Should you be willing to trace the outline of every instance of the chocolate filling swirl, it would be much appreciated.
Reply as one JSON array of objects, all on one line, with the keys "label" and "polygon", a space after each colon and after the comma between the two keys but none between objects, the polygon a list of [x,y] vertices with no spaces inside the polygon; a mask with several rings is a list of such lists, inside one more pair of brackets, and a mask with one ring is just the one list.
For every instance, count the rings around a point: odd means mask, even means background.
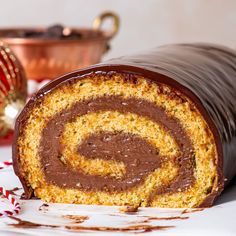
[{"label": "chocolate filling swirl", "polygon": [[[107,132],[91,135],[78,145],[78,153],[88,158],[98,158],[106,160],[122,161],[126,167],[126,172],[121,179],[110,176],[88,175],[79,170],[74,170],[69,164],[65,164],[59,159],[62,154],[63,147],[60,143],[60,138],[63,132],[66,123],[75,121],[77,117],[93,112],[106,111],[117,111],[121,113],[134,113],[140,116],[145,117],[161,125],[175,140],[180,149],[179,156],[175,156],[175,162],[178,167],[178,177],[171,183],[167,186],[162,186],[158,188],[158,193],[173,192],[186,189],[192,185],[194,181],[193,170],[194,172],[193,161],[193,149],[191,141],[177,119],[173,117],[169,117],[162,108],[150,102],[141,99],[129,98],[125,99],[120,96],[106,96],[75,103],[71,108],[63,110],[52,117],[48,122],[45,128],[43,129],[40,143],[39,154],[46,181],[63,188],[74,188],[86,190],[95,190],[113,192],[124,191],[140,184],[144,182],[145,178],[155,170],[161,167],[162,162],[166,158],[159,156],[159,150],[142,138],[136,135],[118,132],[114,133]],[[90,147],[92,143],[94,148]]]}]

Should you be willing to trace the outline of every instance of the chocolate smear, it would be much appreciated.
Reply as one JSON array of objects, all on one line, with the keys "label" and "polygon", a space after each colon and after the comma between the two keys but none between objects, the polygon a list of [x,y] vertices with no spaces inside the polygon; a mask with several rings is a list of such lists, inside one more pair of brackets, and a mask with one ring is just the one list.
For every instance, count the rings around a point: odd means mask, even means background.
[{"label": "chocolate smear", "polygon": [[78,224],[82,223],[90,218],[88,216],[78,215],[64,215],[63,218],[73,220],[73,222]]},{"label": "chocolate smear", "polygon": [[126,227],[109,227],[89,226],[65,226],[61,225],[61,226],[56,225],[44,224],[35,223],[28,221],[22,220],[16,217],[12,216],[8,217],[18,222],[16,223],[18,224],[7,224],[10,226],[16,228],[52,228],[57,229],[55,228],[62,229],[66,229],[71,231],[82,232],[86,231],[107,232],[130,232],[141,233],[154,231],[161,230],[165,230],[175,227],[173,226],[157,226],[141,224],[139,225],[133,225]]}]

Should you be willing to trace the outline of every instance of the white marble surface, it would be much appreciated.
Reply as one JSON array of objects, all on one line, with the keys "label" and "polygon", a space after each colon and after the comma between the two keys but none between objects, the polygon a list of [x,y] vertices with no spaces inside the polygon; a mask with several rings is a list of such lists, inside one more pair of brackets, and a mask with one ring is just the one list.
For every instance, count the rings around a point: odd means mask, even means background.
[{"label": "white marble surface", "polygon": [[[177,216],[190,218],[183,220],[154,220],[144,224],[153,226],[157,225],[164,226],[175,226],[172,228],[144,233],[144,235],[177,236],[212,236],[236,236],[235,214],[236,210],[236,183],[226,190],[216,203],[214,207],[200,211],[184,214],[180,214],[184,209],[169,209],[147,208],[141,208],[138,214],[132,215],[123,214],[119,212],[118,207],[94,206],[59,204],[52,204],[40,211],[39,208],[43,203],[39,200],[31,200],[26,201],[20,200],[22,207],[21,213],[17,216],[21,219],[30,221],[36,223],[61,226],[61,228],[35,228],[29,229],[19,228],[15,228],[8,225],[10,223],[18,223],[10,218],[0,218],[0,236],[25,235],[42,235],[46,236],[61,235],[118,235],[130,235],[135,234],[140,231],[124,233],[114,232],[82,231],[74,232],[70,230],[65,230],[63,226],[82,226],[86,227],[93,226],[118,227],[128,227],[132,225],[140,225],[142,220],[148,218],[145,216],[166,217]],[[0,172],[0,186],[4,186],[9,189],[11,189],[17,186],[21,186],[11,167]],[[63,215],[80,215],[90,217],[83,224],[76,224],[71,220],[63,218]],[[0,161],[7,160],[11,157],[11,152],[9,147],[4,148],[0,148]],[[6,208],[11,207],[5,199],[0,198],[0,210]]]}]

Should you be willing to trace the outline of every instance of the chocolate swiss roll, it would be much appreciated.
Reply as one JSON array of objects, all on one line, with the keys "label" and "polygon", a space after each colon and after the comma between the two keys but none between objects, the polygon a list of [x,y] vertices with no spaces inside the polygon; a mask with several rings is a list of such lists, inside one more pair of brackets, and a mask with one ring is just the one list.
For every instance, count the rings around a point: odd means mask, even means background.
[{"label": "chocolate swiss roll", "polygon": [[223,190],[225,180],[230,181],[236,173],[236,53],[232,50],[219,46],[208,44],[178,44],[164,46],[139,54],[119,58],[65,75],[47,85],[31,98],[18,118],[16,123],[13,150],[14,168],[24,187],[26,197],[30,198],[34,195],[48,202],[117,205],[135,205],[157,207],[198,207],[211,206],[214,200]]}]

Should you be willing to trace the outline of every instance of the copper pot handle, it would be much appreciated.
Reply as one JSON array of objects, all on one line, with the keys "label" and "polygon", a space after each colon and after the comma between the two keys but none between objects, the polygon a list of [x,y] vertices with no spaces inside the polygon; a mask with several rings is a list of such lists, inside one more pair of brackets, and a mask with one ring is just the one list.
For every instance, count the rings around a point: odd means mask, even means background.
[{"label": "copper pot handle", "polygon": [[98,30],[100,30],[104,21],[109,18],[111,18],[113,20],[112,29],[108,36],[109,38],[113,38],[117,33],[119,29],[120,24],[120,20],[118,15],[113,12],[105,12],[97,16],[93,22],[93,29]]}]

